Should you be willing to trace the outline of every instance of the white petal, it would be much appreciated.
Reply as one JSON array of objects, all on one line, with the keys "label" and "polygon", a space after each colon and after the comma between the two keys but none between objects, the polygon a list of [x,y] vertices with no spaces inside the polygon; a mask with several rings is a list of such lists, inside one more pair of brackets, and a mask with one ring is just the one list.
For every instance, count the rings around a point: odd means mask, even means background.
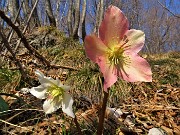
[{"label": "white petal", "polygon": [[35,73],[38,77],[39,79],[44,78],[44,74],[38,70],[36,70]]},{"label": "white petal", "polygon": [[31,88],[29,91],[32,95],[40,99],[45,99],[46,98],[46,94],[45,96],[47,89],[41,85],[40,86]]},{"label": "white petal", "polygon": [[44,76],[44,74],[38,70],[36,70],[35,73],[37,76],[39,80],[39,81],[41,84],[46,83],[52,83],[50,82],[55,80],[53,78]]},{"label": "white petal", "polygon": [[59,86],[66,91],[70,90],[70,86],[62,85],[64,86]]},{"label": "white petal", "polygon": [[48,85],[48,86],[51,85],[52,81],[52,78],[48,77],[44,77],[44,78],[39,79],[39,81],[41,84]]},{"label": "white petal", "polygon": [[75,116],[73,112],[72,106],[73,104],[73,100],[71,96],[69,96],[71,95],[65,92],[64,95],[62,103],[62,109],[64,113],[65,113],[73,118],[75,118]]},{"label": "white petal", "polygon": [[62,87],[60,80],[58,79],[54,80],[53,78],[49,80],[54,84],[58,86],[61,85]]},{"label": "white petal", "polygon": [[57,78],[57,80],[56,78],[57,84],[59,87],[63,86],[62,82]]},{"label": "white petal", "polygon": [[45,100],[44,104],[43,105],[43,109],[47,115],[48,114],[49,114],[55,111],[61,107],[61,102],[58,103],[60,104],[54,104],[50,98],[49,100]]}]

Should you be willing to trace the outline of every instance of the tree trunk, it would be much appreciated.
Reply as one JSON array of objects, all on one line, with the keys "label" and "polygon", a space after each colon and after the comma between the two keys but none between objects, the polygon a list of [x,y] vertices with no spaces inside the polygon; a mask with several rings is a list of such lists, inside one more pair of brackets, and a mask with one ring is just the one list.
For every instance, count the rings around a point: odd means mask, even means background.
[{"label": "tree trunk", "polygon": [[[35,24],[35,28],[36,27],[40,26],[40,21],[38,15],[37,8],[35,8],[32,16],[34,20]],[[33,9],[33,7],[36,2],[36,0],[32,0],[32,5],[33,3],[32,7]]]},{"label": "tree trunk", "polygon": [[[14,21],[15,18],[17,13],[18,13],[19,4],[18,0],[8,0],[8,8],[10,12],[12,20]],[[19,17],[17,20],[18,23],[20,23]]]},{"label": "tree trunk", "polygon": [[[36,0],[32,0],[31,6],[29,5],[30,1],[28,0],[24,0],[23,7],[24,17],[25,23],[27,23],[28,18],[30,14]],[[33,27],[37,27],[41,25],[40,22],[37,12],[37,8],[35,8],[35,9],[30,20],[29,25],[29,30],[33,28]]]},{"label": "tree trunk", "polygon": [[86,34],[85,22],[86,14],[86,3],[87,5],[86,0],[84,0],[83,3],[82,12],[81,23],[82,29],[81,27],[82,31],[82,40],[84,41]]},{"label": "tree trunk", "polygon": [[[59,20],[60,14],[59,16],[60,6],[60,0],[57,0],[56,5],[55,20],[56,18],[56,26],[59,27],[61,20],[60,18]],[[63,17],[63,12],[62,15]],[[66,3],[67,3],[67,2],[66,1]],[[61,16],[61,18],[62,18],[62,17]]]},{"label": "tree trunk", "polygon": [[45,0],[45,6],[47,15],[49,19],[50,25],[56,27],[56,21],[52,11],[50,0]]},{"label": "tree trunk", "polygon": [[98,35],[99,34],[98,31],[100,25],[102,21],[104,8],[104,0],[100,0],[100,1],[97,6],[96,15],[96,23],[94,29],[94,33],[96,33]]},{"label": "tree trunk", "polygon": [[76,0],[75,3],[76,1],[75,6],[75,13],[74,20],[75,20],[73,28],[73,32],[72,36],[74,39],[78,39],[79,37],[78,36],[78,32],[80,17],[80,0]]},{"label": "tree trunk", "polygon": [[69,36],[72,36],[72,31],[73,33],[72,26],[72,8],[73,4],[72,0],[69,0],[69,4],[68,15],[67,19],[68,29]]}]

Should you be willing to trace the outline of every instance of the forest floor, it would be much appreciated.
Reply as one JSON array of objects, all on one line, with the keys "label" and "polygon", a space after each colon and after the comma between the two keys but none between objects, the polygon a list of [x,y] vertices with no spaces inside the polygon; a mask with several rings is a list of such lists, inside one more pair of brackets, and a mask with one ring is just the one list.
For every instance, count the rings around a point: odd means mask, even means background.
[{"label": "forest floor", "polygon": [[[13,62],[5,59],[0,61],[0,94],[8,106],[8,108],[0,107],[1,111],[5,108],[5,112],[0,112],[0,134],[25,135],[23,134],[46,135],[59,135],[57,134],[69,135],[73,134],[78,135],[77,129],[72,119],[64,114],[60,109],[52,114],[47,115],[43,112],[42,107],[43,101],[34,97],[29,93],[21,89],[24,88],[30,88],[40,85],[34,73],[34,70],[39,69],[46,75],[55,78],[59,78],[64,83],[71,86],[71,90],[70,92],[74,99],[74,103],[73,108],[83,133],[86,135],[91,135],[96,134],[97,125],[100,108],[103,95],[102,92],[102,76],[98,69],[97,65],[91,62],[85,55],[83,46],[69,38],[67,38],[55,30],[42,29],[38,29],[37,33],[34,33],[26,36],[30,43],[49,61],[57,67],[55,68],[50,68],[44,65],[44,63],[31,54],[30,55],[26,49],[21,49],[17,54],[17,58],[20,60],[24,67],[28,76],[24,80]],[[149,83],[128,83],[119,79],[117,83],[110,89],[108,104],[108,108],[106,110],[106,114],[104,128],[104,135],[120,135],[133,134],[137,135],[148,134],[149,130],[153,128],[157,128],[166,134],[171,135],[175,134],[180,135],[180,71],[180,52],[168,52],[168,53],[149,55],[142,54],[142,57],[147,59],[151,66],[153,74],[153,82]]]}]

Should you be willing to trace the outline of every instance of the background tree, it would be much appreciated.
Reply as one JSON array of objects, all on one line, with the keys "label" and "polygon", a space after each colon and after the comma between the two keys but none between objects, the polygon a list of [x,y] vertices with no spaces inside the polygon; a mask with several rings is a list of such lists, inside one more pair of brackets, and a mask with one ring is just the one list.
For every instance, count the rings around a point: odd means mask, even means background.
[{"label": "background tree", "polygon": [[84,41],[84,39],[86,35],[86,27],[85,23],[86,13],[86,5],[87,7],[86,3],[87,4],[86,0],[83,0],[82,11],[81,18],[81,22],[80,20],[81,25],[80,29],[81,29],[82,40]]},{"label": "background tree", "polygon": [[[83,40],[86,35],[86,33],[89,34],[93,32],[97,34],[101,22],[103,17],[103,13],[110,4],[114,5],[120,8],[124,13],[127,17],[129,21],[129,27],[132,28],[139,29],[145,32],[146,38],[145,46],[143,49],[144,52],[153,53],[158,53],[167,51],[172,50],[180,50],[179,43],[179,27],[180,19],[179,4],[176,0],[172,1],[162,0],[153,0],[149,1],[133,0],[89,0],[44,0],[39,0],[31,18],[29,28],[32,29],[35,27],[46,25],[56,26],[57,28],[66,33],[67,36],[71,36],[75,39],[81,39]],[[20,5],[23,0],[15,0],[11,1],[1,0],[0,3],[0,7],[6,14],[11,16],[12,20],[14,19]],[[18,18],[20,21],[18,22],[24,22],[26,24],[28,18],[32,10],[34,4],[36,0],[24,0],[23,6],[21,10],[21,13]],[[2,26],[6,27],[2,19],[1,21]],[[23,26],[20,24],[21,28]]]},{"label": "background tree", "polygon": [[[11,16],[12,20],[14,20],[18,12],[19,5],[19,1],[17,0],[8,0],[8,7],[10,14],[10,18]],[[17,20],[18,23],[20,23],[19,17]]]},{"label": "background tree", "polygon": [[55,18],[53,14],[53,12],[51,6],[50,0],[45,0],[45,4],[47,16],[48,16],[50,25],[56,27],[56,23]]}]

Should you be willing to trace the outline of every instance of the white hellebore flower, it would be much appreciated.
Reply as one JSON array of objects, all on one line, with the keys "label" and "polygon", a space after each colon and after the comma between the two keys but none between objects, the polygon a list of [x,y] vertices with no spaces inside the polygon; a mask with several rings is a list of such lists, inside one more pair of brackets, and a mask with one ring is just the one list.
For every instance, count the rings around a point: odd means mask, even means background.
[{"label": "white hellebore flower", "polygon": [[68,90],[71,88],[68,86],[63,85],[58,79],[56,80],[52,79],[54,78],[43,76],[45,75],[41,72],[37,70],[36,69],[35,73],[38,77],[39,81],[41,84],[40,86],[31,88],[29,91],[31,94],[40,99],[46,99],[43,105],[43,108],[46,114],[52,113],[53,112],[62,107],[62,111],[73,118],[75,117],[75,116],[72,109],[73,100],[69,93],[68,95]]}]

